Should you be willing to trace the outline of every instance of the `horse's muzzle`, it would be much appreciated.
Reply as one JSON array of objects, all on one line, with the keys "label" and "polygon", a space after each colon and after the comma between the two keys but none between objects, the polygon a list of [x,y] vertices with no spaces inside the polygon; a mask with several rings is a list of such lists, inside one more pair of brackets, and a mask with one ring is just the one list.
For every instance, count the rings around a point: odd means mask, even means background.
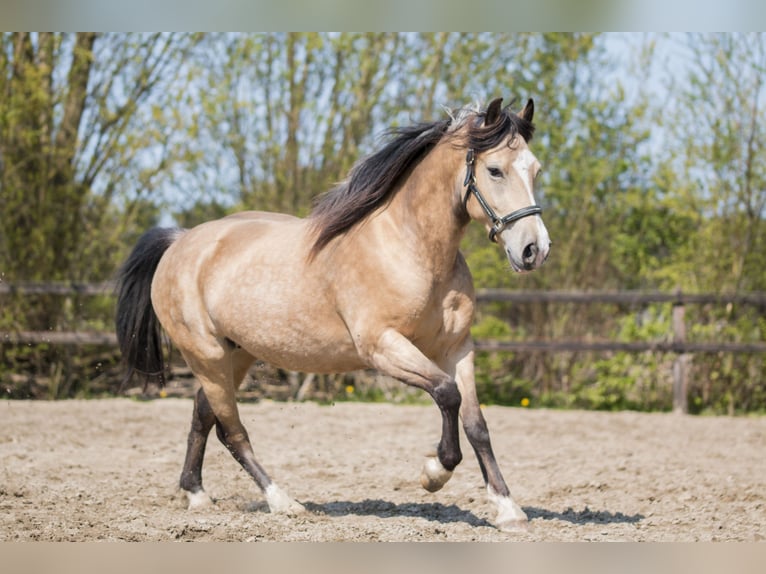
[{"label": "horse's muzzle", "polygon": [[520,258],[515,257],[510,248],[506,247],[505,251],[512,268],[518,272],[526,272],[534,270],[543,265],[549,256],[551,243],[547,241],[544,245],[534,242],[530,242],[523,249]]}]

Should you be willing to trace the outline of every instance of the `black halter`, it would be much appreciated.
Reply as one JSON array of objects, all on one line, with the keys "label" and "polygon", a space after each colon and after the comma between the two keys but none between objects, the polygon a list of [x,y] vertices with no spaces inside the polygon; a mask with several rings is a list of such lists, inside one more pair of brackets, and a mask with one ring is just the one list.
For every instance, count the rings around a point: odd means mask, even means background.
[{"label": "black halter", "polygon": [[543,209],[537,205],[528,206],[515,211],[503,217],[498,216],[484,198],[476,185],[476,180],[474,171],[475,153],[473,149],[469,149],[466,156],[466,177],[463,185],[466,186],[466,191],[463,201],[465,207],[472,192],[492,223],[492,227],[489,232],[489,239],[496,243],[496,235],[504,230],[507,226],[516,221],[525,217],[541,214]]}]

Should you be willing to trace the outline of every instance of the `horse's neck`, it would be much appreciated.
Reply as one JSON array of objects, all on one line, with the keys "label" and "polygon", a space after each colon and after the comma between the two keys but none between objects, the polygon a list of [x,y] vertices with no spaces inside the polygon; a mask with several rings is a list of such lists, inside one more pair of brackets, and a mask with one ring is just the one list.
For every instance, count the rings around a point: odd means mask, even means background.
[{"label": "horse's neck", "polygon": [[391,228],[399,228],[399,237],[407,243],[406,248],[421,256],[420,264],[430,269],[436,275],[448,274],[452,272],[462,236],[468,220],[461,218],[454,204],[460,199],[456,187],[458,178],[456,152],[450,145],[440,145],[428,154],[413,171],[393,198],[387,209],[381,213],[381,219],[387,220]]}]

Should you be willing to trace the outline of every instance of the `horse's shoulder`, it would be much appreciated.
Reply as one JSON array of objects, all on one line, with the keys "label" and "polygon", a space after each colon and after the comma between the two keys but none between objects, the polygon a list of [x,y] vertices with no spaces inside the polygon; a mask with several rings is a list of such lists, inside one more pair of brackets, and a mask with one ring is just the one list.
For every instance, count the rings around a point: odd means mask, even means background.
[{"label": "horse's shoulder", "polygon": [[462,252],[458,251],[456,257],[451,278],[451,289],[459,291],[473,299],[475,291],[472,274],[468,265]]}]

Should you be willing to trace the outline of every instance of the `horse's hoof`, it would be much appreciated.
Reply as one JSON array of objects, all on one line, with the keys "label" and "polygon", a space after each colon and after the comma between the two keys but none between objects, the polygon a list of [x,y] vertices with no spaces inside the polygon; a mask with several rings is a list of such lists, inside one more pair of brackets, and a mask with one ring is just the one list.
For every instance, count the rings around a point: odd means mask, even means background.
[{"label": "horse's hoof", "polygon": [[270,512],[277,514],[297,515],[306,511],[305,507],[295,500],[291,498],[288,494],[273,483],[266,488],[265,493]]},{"label": "horse's hoof", "polygon": [[436,456],[432,456],[426,458],[420,477],[420,481],[423,488],[429,492],[435,492],[441,489],[451,477],[453,473],[445,469]]},{"label": "horse's hoof", "polygon": [[294,500],[292,500],[285,505],[282,505],[278,507],[269,507],[271,513],[277,514],[281,514],[289,516],[296,516],[303,513],[307,512],[305,507],[300,503]]},{"label": "horse's hoof", "polygon": [[528,530],[529,524],[528,518],[526,514],[518,504],[509,496],[502,496],[497,494],[489,485],[487,491],[490,502],[494,503],[497,509],[497,514],[494,523],[499,530],[506,532],[524,532]]},{"label": "horse's hoof", "polygon": [[524,518],[525,519],[497,520],[495,521],[495,525],[498,530],[509,533],[524,533],[529,531],[529,523],[528,519]]},{"label": "horse's hoof", "polygon": [[199,510],[209,508],[213,506],[213,501],[204,490],[200,490],[199,492],[193,492],[185,491],[188,501],[188,510]]}]

